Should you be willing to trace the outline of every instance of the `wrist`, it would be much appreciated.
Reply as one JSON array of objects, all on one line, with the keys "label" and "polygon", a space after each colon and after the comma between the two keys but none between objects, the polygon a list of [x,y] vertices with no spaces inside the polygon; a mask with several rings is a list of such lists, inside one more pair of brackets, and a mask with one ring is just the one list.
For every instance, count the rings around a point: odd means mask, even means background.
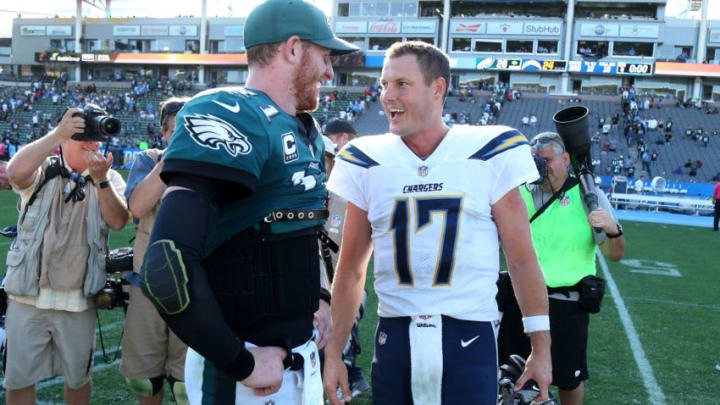
[{"label": "wrist", "polygon": [[231,363],[223,367],[218,367],[220,368],[238,381],[243,381],[251,375],[254,369],[255,363],[255,358],[249,350],[243,348],[234,359]]},{"label": "wrist", "polygon": [[618,223],[609,231],[605,231],[607,237],[613,239],[611,238],[616,238],[621,236],[623,235],[623,231],[622,226]]}]

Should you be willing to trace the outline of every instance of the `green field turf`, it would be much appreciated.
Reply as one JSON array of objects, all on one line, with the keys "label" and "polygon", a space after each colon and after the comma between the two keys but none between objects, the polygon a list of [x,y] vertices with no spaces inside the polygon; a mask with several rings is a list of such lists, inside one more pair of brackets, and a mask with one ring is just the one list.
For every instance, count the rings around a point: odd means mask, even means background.
[{"label": "green field turf", "polygon": [[[642,372],[633,354],[639,352],[632,347],[618,309],[619,305],[608,290],[601,313],[591,316],[589,352],[589,367],[591,378],[587,383],[586,404],[600,405],[617,404],[720,404],[720,372],[714,369],[720,362],[717,339],[720,334],[720,295],[717,291],[720,286],[720,272],[716,261],[719,256],[720,236],[709,229],[629,222],[624,224],[628,245],[624,262],[607,264],[633,326],[646,361],[645,375],[652,375],[656,383],[652,397],[646,388]],[[94,387],[92,403],[113,405],[137,403],[126,387],[118,371],[123,314],[121,310],[100,311],[104,342],[108,355],[107,362],[103,359],[99,336],[93,376]],[[373,336],[376,323],[377,298],[372,292],[372,274],[367,278],[370,294],[361,328],[362,353],[359,361],[369,379],[373,348]],[[63,404],[62,380],[54,379],[40,383],[38,390],[39,404]],[[0,190],[0,227],[16,222],[16,194]],[[128,246],[135,229],[129,224],[124,230],[111,233],[111,248]],[[4,273],[4,260],[10,240],[0,240],[0,255],[3,259],[0,273]],[[370,394],[366,393],[352,403],[361,405],[371,404]],[[0,405],[5,403],[5,393],[0,391]],[[167,397],[165,403],[172,403]]]}]

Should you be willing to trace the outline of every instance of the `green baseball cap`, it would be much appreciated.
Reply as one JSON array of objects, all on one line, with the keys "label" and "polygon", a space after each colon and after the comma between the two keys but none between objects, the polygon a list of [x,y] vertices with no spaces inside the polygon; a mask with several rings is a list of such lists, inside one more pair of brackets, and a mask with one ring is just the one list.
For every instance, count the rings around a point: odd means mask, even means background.
[{"label": "green baseball cap", "polygon": [[328,23],[325,14],[318,7],[304,0],[267,0],[251,11],[246,20],[244,31],[245,47],[250,48],[258,45],[282,42],[295,35],[302,39],[331,50],[331,55],[341,55],[357,51],[359,48],[335,36]]}]

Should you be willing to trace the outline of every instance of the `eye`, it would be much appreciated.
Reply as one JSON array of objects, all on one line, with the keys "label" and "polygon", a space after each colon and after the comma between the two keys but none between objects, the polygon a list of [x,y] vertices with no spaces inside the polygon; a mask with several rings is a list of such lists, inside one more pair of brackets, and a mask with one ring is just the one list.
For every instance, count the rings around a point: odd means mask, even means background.
[{"label": "eye", "polygon": [[409,86],[409,83],[404,81],[400,81],[399,84],[401,87],[405,87]]}]

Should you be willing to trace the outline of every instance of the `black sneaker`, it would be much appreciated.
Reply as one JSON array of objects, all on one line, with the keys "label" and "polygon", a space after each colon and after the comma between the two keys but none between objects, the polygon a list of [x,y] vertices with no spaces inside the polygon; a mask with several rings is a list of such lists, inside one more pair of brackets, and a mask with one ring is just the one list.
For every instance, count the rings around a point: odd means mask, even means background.
[{"label": "black sneaker", "polygon": [[364,376],[362,369],[359,367],[354,367],[351,372],[349,376],[349,380],[350,390],[353,398],[359,395],[370,388],[369,384]]}]

